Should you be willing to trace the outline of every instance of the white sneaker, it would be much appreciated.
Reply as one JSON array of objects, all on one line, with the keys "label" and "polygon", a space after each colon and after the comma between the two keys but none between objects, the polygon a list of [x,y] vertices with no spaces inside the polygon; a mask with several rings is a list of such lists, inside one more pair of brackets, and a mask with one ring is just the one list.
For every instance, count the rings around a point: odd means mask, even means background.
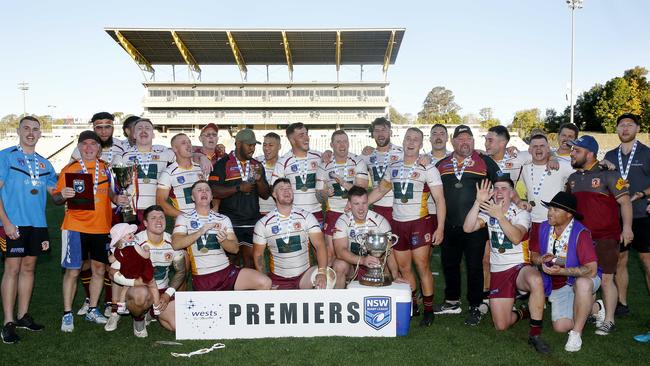
[{"label": "white sneaker", "polygon": [[64,332],[72,332],[74,329],[74,319],[72,313],[66,313],[62,318],[61,327],[61,331]]},{"label": "white sneaker", "polygon": [[[140,321],[135,321],[134,319],[133,324],[133,331],[135,336],[140,338],[144,338],[148,337],[148,331],[147,333],[146,323],[144,320]],[[138,328],[143,328],[139,331]]]},{"label": "white sneaker", "polygon": [[81,308],[78,310],[77,315],[82,316],[86,315],[89,309],[89,298],[85,298],[85,300]]},{"label": "white sneaker", "polygon": [[605,314],[606,314],[604,305],[603,300],[597,300],[596,303],[599,304],[600,309],[599,310],[595,316],[596,324],[596,328],[601,328],[605,320]]},{"label": "white sneaker", "polygon": [[568,339],[566,344],[565,345],[565,350],[568,352],[575,352],[580,351],[582,343],[581,336],[580,334],[572,330],[568,333]]},{"label": "white sneaker", "polygon": [[117,313],[121,315],[126,315],[131,314],[126,306],[126,303],[122,303],[118,302],[118,306]]},{"label": "white sneaker", "polygon": [[120,317],[117,313],[112,313],[109,317],[107,322],[104,327],[105,331],[109,331],[108,332],[116,330]]},{"label": "white sneaker", "polygon": [[112,313],[111,304],[112,303],[105,303],[104,316],[108,318],[110,317]]}]

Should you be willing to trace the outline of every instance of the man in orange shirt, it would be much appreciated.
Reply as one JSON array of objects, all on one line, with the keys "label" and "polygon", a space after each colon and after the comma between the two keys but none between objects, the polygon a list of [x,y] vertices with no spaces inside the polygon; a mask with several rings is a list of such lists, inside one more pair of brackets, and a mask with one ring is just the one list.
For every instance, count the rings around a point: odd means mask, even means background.
[{"label": "man in orange shirt", "polygon": [[[81,159],[72,162],[62,169],[53,195],[55,203],[60,205],[69,200],[68,206],[76,195],[92,189],[93,204],[83,208],[67,207],[62,227],[62,259],[61,264],[65,271],[63,283],[64,312],[61,328],[62,332],[71,332],[74,328],[72,310],[72,302],[75,296],[77,280],[83,260],[90,258],[92,274],[90,285],[90,306],[84,320],[104,325],[107,320],[97,308],[98,299],[103,285],[108,256],[109,233],[111,226],[111,200],[118,205],[125,205],[129,200],[123,195],[115,196],[110,188],[110,176],[108,164],[99,158],[101,139],[94,131],[85,131],[80,134],[78,143]],[[87,181],[76,176],[73,182],[73,188],[66,185],[67,174],[90,174],[92,184],[88,186]]]}]

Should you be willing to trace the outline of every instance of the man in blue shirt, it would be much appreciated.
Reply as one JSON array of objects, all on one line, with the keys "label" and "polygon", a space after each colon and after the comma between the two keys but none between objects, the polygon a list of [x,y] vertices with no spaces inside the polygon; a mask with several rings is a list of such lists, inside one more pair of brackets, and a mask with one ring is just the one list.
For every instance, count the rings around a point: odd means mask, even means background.
[{"label": "man in blue shirt", "polygon": [[[0,217],[6,238],[6,245],[2,248],[6,257],[1,287],[4,321],[1,336],[4,343],[17,343],[19,339],[15,329],[20,328],[36,331],[44,329],[42,325],[35,323],[28,311],[34,283],[34,273],[37,256],[49,249],[49,239],[45,214],[46,192],[52,193],[56,185],[56,173],[48,160],[35,152],[35,146],[41,135],[40,122],[35,117],[25,116],[20,120],[17,132],[19,139],[19,144],[0,151]],[[14,309],[17,298],[18,302],[17,320],[14,319]]]}]

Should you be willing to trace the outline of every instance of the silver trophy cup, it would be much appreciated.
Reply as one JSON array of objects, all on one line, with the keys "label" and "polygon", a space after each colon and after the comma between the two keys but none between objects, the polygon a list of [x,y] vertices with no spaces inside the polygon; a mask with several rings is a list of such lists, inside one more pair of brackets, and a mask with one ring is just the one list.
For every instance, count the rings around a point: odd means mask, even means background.
[{"label": "silver trophy cup", "polygon": [[392,246],[397,243],[398,236],[391,233],[384,233],[382,234],[371,232],[357,235],[355,239],[362,247],[363,254],[373,256],[379,259],[381,263],[381,267],[368,268],[367,272],[358,280],[360,284],[368,286],[389,286],[392,282],[390,275],[385,272],[387,259],[390,254]]},{"label": "silver trophy cup", "polygon": [[111,169],[115,177],[115,181],[117,185],[118,189],[120,193],[126,195],[130,202],[126,205],[121,207],[122,212],[123,222],[132,222],[136,221],[136,216],[133,208],[131,204],[131,198],[127,190],[132,183],[135,172],[134,165],[130,164],[125,165],[113,165]]}]

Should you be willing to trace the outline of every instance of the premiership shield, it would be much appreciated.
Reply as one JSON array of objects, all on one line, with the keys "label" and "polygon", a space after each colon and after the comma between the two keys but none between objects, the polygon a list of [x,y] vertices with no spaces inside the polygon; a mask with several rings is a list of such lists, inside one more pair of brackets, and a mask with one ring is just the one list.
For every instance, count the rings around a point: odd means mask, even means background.
[{"label": "premiership shield", "polygon": [[85,184],[83,180],[81,179],[77,179],[73,180],[73,188],[76,193],[80,193],[84,192],[85,188]]},{"label": "premiership shield", "polygon": [[364,297],[364,322],[376,330],[380,330],[391,322],[392,318],[391,298],[387,296],[375,296],[371,297]]}]

